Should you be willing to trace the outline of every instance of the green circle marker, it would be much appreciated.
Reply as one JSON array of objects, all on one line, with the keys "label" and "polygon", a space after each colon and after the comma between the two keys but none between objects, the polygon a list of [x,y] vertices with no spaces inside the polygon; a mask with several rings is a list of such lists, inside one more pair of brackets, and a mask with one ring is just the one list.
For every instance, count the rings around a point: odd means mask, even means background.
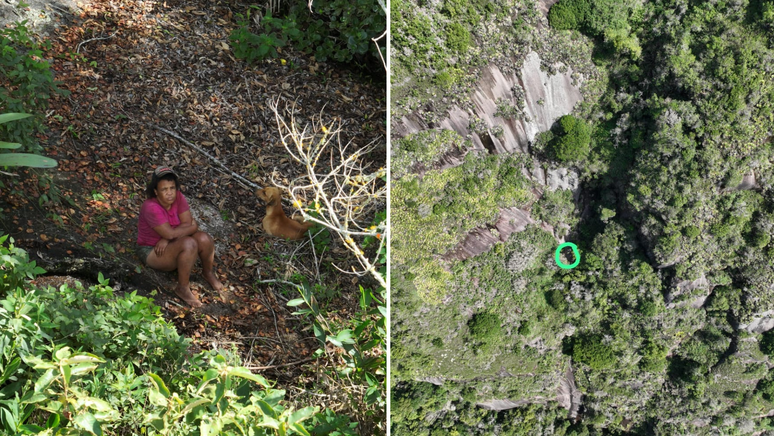
[{"label": "green circle marker", "polygon": [[[559,245],[555,253],[555,260],[558,266],[563,269],[573,269],[579,264],[580,260],[580,255],[579,251],[577,247],[574,243],[566,242]],[[562,262],[560,258],[560,253],[563,247],[570,247],[572,250],[575,257],[575,262],[570,265],[567,265]]]}]

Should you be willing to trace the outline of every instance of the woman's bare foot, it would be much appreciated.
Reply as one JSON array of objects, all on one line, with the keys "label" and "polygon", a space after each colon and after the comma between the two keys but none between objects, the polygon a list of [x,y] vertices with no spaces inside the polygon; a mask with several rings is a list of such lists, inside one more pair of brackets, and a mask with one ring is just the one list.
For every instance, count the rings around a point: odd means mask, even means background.
[{"label": "woman's bare foot", "polygon": [[217,291],[221,291],[223,289],[223,285],[222,284],[211,270],[209,273],[203,273],[203,276],[207,282],[211,285],[213,289]]},{"label": "woman's bare foot", "polygon": [[199,300],[192,292],[189,287],[182,287],[178,286],[175,290],[176,295],[180,297],[184,302],[195,308],[200,307],[203,305]]}]

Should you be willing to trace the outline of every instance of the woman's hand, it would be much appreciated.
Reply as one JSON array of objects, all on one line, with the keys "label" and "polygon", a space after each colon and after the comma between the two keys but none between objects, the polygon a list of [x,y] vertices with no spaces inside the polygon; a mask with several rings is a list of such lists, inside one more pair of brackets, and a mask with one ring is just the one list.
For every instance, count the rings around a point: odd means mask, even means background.
[{"label": "woman's hand", "polygon": [[170,241],[166,239],[162,238],[157,243],[154,248],[154,250],[157,256],[160,257],[162,256],[166,248]]}]

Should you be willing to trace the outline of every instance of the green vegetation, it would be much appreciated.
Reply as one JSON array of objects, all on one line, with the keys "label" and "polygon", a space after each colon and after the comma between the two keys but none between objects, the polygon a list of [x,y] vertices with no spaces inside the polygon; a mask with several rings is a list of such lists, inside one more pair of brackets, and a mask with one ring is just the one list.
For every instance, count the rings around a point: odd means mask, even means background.
[{"label": "green vegetation", "polygon": [[583,120],[570,115],[565,115],[558,119],[557,135],[552,146],[552,150],[556,158],[562,162],[581,160],[587,156],[591,140],[591,133],[589,125]]},{"label": "green vegetation", "polygon": [[318,61],[332,60],[344,63],[351,63],[383,74],[382,58],[386,56],[386,41],[383,37],[376,45],[372,39],[379,38],[386,28],[386,12],[383,4],[376,0],[361,0],[355,3],[341,0],[319,0],[312,3],[297,3],[291,6],[284,17],[273,17],[270,9],[263,13],[260,22],[262,33],[255,34],[250,31],[251,14],[261,14],[261,7],[252,5],[245,16],[241,16],[240,26],[232,32],[229,38],[236,57],[250,62],[279,57],[277,49],[291,42],[298,50],[314,55]]},{"label": "green vegetation", "polygon": [[68,95],[70,91],[59,89],[60,82],[54,81],[49,62],[43,59],[43,50],[50,46],[48,42],[42,44],[33,40],[28,33],[26,21],[15,23],[14,27],[0,30],[0,109],[4,113],[24,113],[34,115],[13,123],[0,125],[0,138],[4,141],[21,144],[21,150],[37,154],[43,150],[37,142],[35,134],[42,131],[45,111],[48,106],[48,100],[55,95]]},{"label": "green vegetation", "polygon": [[[488,156],[480,159],[468,154],[463,165],[448,169],[427,171],[422,178],[411,173],[394,182],[391,193],[392,215],[392,260],[408,266],[410,273],[416,277],[419,291],[433,301],[439,301],[446,294],[447,282],[452,277],[438,257],[448,252],[470,231],[493,221],[499,213],[499,208],[524,205],[531,197],[529,185],[521,170],[523,163],[517,156]],[[434,133],[405,139],[397,144],[403,151],[418,150],[412,154],[422,159],[425,150],[439,149],[441,145]],[[415,141],[421,141],[422,145],[414,146]],[[399,175],[404,169],[399,165]],[[398,162],[404,161],[399,157]]]},{"label": "green vegetation", "polygon": [[470,143],[462,138],[454,130],[427,130],[406,137],[394,142],[391,160],[391,172],[394,178],[400,178],[408,173],[423,169],[430,169],[433,163],[448,152],[463,154],[470,148]]},{"label": "green vegetation", "polygon": [[[609,75],[603,80],[583,83],[584,102],[529,144],[530,156],[494,156],[469,152],[462,166],[417,174],[422,166],[407,153],[400,165],[406,170],[392,183],[394,241],[393,250],[393,431],[397,434],[696,434],[762,434],[774,429],[774,420],[765,416],[774,406],[774,330],[767,331],[774,305],[774,189],[774,151],[771,127],[774,123],[774,85],[769,67],[774,56],[773,3],[769,1],[709,2],[561,0],[549,10],[550,35],[540,42],[525,43],[522,37],[538,34],[526,3],[513,2],[522,29],[483,46],[478,39],[496,32],[499,7],[476,16],[458,2],[440,9],[403,0],[393,18],[399,28],[405,20],[428,20],[425,39],[393,35],[400,49],[424,40],[428,58],[409,50],[397,51],[399,110],[423,108],[422,100],[441,106],[465,89],[459,84],[414,95],[402,83],[423,85],[427,70],[452,62],[475,77],[489,64],[501,65],[488,49],[511,53],[510,36],[521,49],[539,51],[548,38],[565,52],[583,53]],[[510,185],[491,182],[483,166],[515,158],[526,168],[552,169],[558,163],[579,167],[580,191],[549,190],[524,178],[522,191],[535,193],[522,202],[497,199],[499,190]],[[446,255],[473,228],[492,227],[496,216],[487,210],[508,205],[523,207],[537,223],[494,244],[488,251],[461,261]],[[452,17],[473,36],[466,56],[439,55],[432,34],[447,28]],[[568,370],[582,398],[580,420],[568,420],[567,404],[552,401]],[[562,271],[552,260],[559,237],[577,244],[583,256],[579,267]],[[499,101],[497,116],[519,118],[518,109]],[[504,411],[486,410],[483,405],[506,400],[520,405]],[[587,40],[595,45],[593,53],[579,50]],[[442,113],[420,113],[428,119],[443,119]],[[428,295],[425,283],[434,283],[437,291]],[[474,117],[469,128],[482,128]],[[573,58],[561,58],[574,69]],[[414,5],[420,13],[407,15]]]},{"label": "green vegetation", "polygon": [[295,410],[283,401],[285,391],[271,389],[271,383],[239,365],[235,354],[228,350],[206,351],[192,356],[188,349],[189,341],[176,333],[174,326],[164,321],[152,300],[132,293],[116,298],[106,279],[88,289],[63,285],[59,289],[35,287],[29,281],[44,271],[28,260],[27,254],[13,245],[5,235],[0,240],[3,278],[0,282],[0,341],[3,345],[0,357],[0,393],[4,398],[0,404],[1,425],[6,434],[103,434],[112,435],[132,433],[186,435],[202,431],[234,434],[241,429],[256,434],[306,434],[327,428],[351,435],[350,421],[327,410],[322,412],[312,407]]},{"label": "green vegetation", "polygon": [[468,323],[468,327],[470,331],[471,336],[477,340],[484,342],[488,342],[499,337],[501,333],[501,319],[497,314],[484,312],[474,315]]},{"label": "green vegetation", "polygon": [[604,343],[602,337],[597,334],[592,336],[583,336],[576,339],[572,345],[572,356],[574,361],[583,363],[595,370],[599,370],[609,368],[616,363],[615,353],[614,350]]}]

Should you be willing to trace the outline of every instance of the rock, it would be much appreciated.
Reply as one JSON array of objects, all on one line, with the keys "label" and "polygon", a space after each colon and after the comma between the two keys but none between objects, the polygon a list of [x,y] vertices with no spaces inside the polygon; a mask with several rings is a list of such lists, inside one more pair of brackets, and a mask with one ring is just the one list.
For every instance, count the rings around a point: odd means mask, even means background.
[{"label": "rock", "polygon": [[[667,308],[673,308],[679,305],[689,304],[691,307],[698,308],[702,307],[707,298],[712,291],[714,287],[702,273],[702,276],[695,280],[683,280],[678,282],[677,279],[673,282],[674,284],[668,291],[666,298]],[[692,295],[696,297],[692,299],[688,298],[677,298],[684,295],[689,297]],[[675,302],[676,298],[679,301]],[[699,290],[699,292],[694,291]]]},{"label": "rock", "polygon": [[416,379],[416,381],[425,382],[433,384],[437,386],[439,386],[443,385],[444,381],[444,379],[440,377],[424,377]]},{"label": "rock", "polygon": [[557,401],[561,406],[569,411],[568,418],[572,420],[576,419],[581,405],[582,395],[581,391],[577,389],[575,382],[574,374],[571,365],[568,366],[563,378],[561,378],[557,393]]},{"label": "rock", "polygon": [[[550,75],[540,69],[541,61],[537,52],[530,52],[526,57],[519,74],[510,74],[506,76],[497,66],[491,65],[483,69],[478,84],[474,87],[471,99],[474,106],[470,112],[458,106],[452,106],[446,117],[438,123],[441,128],[454,130],[463,137],[471,139],[477,150],[489,150],[494,153],[527,152],[528,145],[535,137],[537,133],[548,130],[559,117],[569,114],[582,98],[579,87],[573,84],[571,68],[564,74]],[[403,117],[392,125],[392,134],[402,137],[428,128],[428,125],[417,112]],[[495,116],[500,102],[518,107],[523,107],[525,117],[519,119]],[[502,129],[502,134],[494,135],[482,132],[483,138],[477,133],[470,130],[470,119],[480,119],[490,132]],[[519,97],[523,92],[523,100]]]},{"label": "rock", "polygon": [[494,244],[500,241],[506,241],[512,233],[521,232],[530,224],[534,223],[528,212],[518,208],[512,207],[513,208],[501,209],[500,215],[493,228],[497,231],[497,237],[492,233],[489,228],[477,228],[470,232],[462,242],[442,257],[447,260],[463,260],[488,251]]},{"label": "rock", "polygon": [[574,194],[579,186],[579,175],[577,171],[573,169],[563,168],[558,168],[556,169],[549,169],[545,174],[545,184],[549,190],[554,191],[558,189],[567,190],[571,190]]},{"label": "rock", "polygon": [[523,406],[523,405],[540,402],[541,403],[545,403],[545,399],[542,397],[536,397],[533,399],[525,399],[514,401],[507,399],[495,399],[477,403],[476,406],[480,407],[487,410],[499,411],[511,409]]},{"label": "rock", "polygon": [[762,313],[758,316],[753,318],[748,324],[740,324],[739,328],[747,331],[750,333],[763,333],[770,330],[774,327],[774,311],[770,310]]}]

